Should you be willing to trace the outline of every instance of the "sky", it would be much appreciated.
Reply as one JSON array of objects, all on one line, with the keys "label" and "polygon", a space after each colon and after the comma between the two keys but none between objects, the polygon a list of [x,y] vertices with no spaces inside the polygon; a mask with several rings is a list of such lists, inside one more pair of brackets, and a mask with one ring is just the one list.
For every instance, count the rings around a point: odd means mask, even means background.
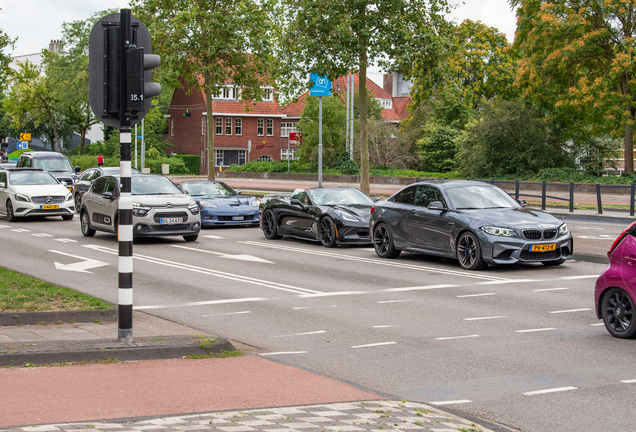
[{"label": "sky", "polygon": [[[62,38],[62,23],[85,19],[89,17],[96,12],[112,8],[124,8],[128,6],[128,0],[0,0],[0,28],[12,38],[18,37],[12,55],[17,56],[38,53],[44,48],[48,48],[49,41]],[[516,18],[508,3],[508,0],[454,0],[460,3],[451,16],[459,22],[465,19],[479,20],[490,26],[495,27],[507,35],[509,42],[513,41],[516,24]],[[370,71],[370,78],[377,82],[381,83],[381,75],[379,71]]]}]

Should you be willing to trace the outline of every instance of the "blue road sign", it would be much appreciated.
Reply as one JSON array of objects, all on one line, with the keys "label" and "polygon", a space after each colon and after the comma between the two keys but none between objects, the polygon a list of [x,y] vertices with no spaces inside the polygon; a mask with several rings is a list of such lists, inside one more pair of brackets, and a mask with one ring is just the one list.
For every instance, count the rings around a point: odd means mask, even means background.
[{"label": "blue road sign", "polygon": [[28,141],[20,141],[22,142],[17,142],[17,149],[28,149]]},{"label": "blue road sign", "polygon": [[328,77],[321,77],[314,73],[310,74],[310,78],[314,83],[313,87],[310,90],[310,96],[331,96],[331,81],[328,80]]}]

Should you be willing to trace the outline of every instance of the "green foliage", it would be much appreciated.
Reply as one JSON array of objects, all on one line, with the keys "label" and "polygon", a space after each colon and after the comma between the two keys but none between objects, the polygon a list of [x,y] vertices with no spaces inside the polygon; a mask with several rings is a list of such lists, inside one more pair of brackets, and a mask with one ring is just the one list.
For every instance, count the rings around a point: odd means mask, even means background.
[{"label": "green foliage", "polygon": [[423,171],[440,172],[445,172],[454,171],[457,166],[457,162],[456,158],[459,147],[459,143],[464,137],[465,133],[452,127],[443,125],[434,122],[430,122],[425,125],[425,137],[416,142],[416,146],[420,160],[420,167]]},{"label": "green foliage", "polygon": [[150,169],[151,174],[162,174],[162,164],[169,164],[169,175],[186,175],[191,173],[187,169],[183,159],[176,157],[161,157],[157,159],[150,159],[146,158],[145,163],[146,167]]},{"label": "green foliage", "polygon": [[9,47],[14,49],[14,44],[17,39],[18,38],[12,39],[0,28],[0,88],[6,88],[6,79],[10,72],[10,64],[13,60],[11,54],[4,52],[5,48]]},{"label": "green foliage", "polygon": [[335,166],[335,170],[345,175],[359,175],[360,171],[358,166],[355,161],[351,159],[349,154],[346,150],[341,152],[338,158]]},{"label": "green foliage", "polygon": [[[336,163],[338,156],[344,149],[345,138],[344,134],[346,127],[346,108],[339,97],[322,97],[322,155],[323,167],[333,167]],[[302,133],[303,143],[298,152],[301,163],[308,163],[316,170],[318,166],[319,122],[319,101],[317,97],[307,97],[305,105],[297,129]]]},{"label": "green foliage", "polygon": [[528,179],[535,181],[558,182],[590,183],[611,184],[631,184],[636,182],[636,175],[625,174],[618,176],[605,176],[599,177],[594,175],[590,175],[573,168],[548,168],[540,170],[537,174],[535,174]]},{"label": "green foliage", "polygon": [[[75,156],[70,156],[69,158],[73,166],[80,166],[82,171],[93,167],[97,167],[97,160],[96,156],[92,155],[77,155]],[[120,161],[119,154],[115,156],[104,156],[104,166],[109,167],[120,167]],[[134,160],[133,165],[134,167]]]},{"label": "green foliage", "polygon": [[592,137],[588,136],[583,142],[577,146],[579,164],[580,164],[586,174],[594,176],[601,176],[607,173],[608,170],[616,170],[617,166],[617,162],[615,158],[621,157],[620,151],[622,146],[621,141],[610,136]]},{"label": "green foliage", "polygon": [[[225,171],[236,172],[256,172],[279,173],[288,172],[288,162],[251,161],[240,166],[232,165]],[[303,173],[310,172],[310,167],[306,165],[304,170],[297,161],[289,161],[289,173]]]},{"label": "green foliage", "polygon": [[200,170],[201,162],[201,157],[197,155],[179,154],[173,157],[175,157],[183,160],[187,170],[191,174],[199,174]]}]

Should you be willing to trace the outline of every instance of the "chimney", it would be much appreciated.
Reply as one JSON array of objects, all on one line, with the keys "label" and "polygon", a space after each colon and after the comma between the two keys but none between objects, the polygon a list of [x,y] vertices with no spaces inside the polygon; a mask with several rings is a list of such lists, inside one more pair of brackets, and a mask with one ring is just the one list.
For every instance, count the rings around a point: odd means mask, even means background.
[{"label": "chimney", "polygon": [[393,78],[392,74],[383,74],[383,88],[389,95],[393,96]]}]

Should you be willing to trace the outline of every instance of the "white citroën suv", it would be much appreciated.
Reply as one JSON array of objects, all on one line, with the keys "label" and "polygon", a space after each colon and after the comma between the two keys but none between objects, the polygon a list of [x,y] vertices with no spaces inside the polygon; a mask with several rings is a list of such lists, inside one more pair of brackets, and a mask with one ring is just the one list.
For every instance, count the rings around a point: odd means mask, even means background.
[{"label": "white citro\u00ebn suv", "polygon": [[[199,208],[194,198],[183,192],[167,178],[160,175],[132,174],[131,183],[133,207],[133,237],[182,236],[185,241],[195,241],[198,237],[201,227]],[[120,180],[119,175],[107,175],[97,178],[83,197],[80,212],[82,235],[89,237],[95,236],[96,230],[114,233],[118,233],[118,202],[120,195]]]}]

